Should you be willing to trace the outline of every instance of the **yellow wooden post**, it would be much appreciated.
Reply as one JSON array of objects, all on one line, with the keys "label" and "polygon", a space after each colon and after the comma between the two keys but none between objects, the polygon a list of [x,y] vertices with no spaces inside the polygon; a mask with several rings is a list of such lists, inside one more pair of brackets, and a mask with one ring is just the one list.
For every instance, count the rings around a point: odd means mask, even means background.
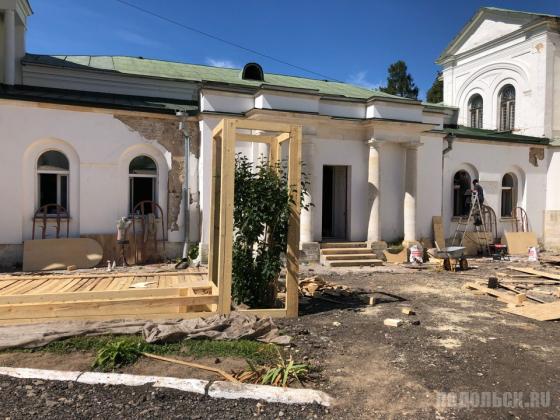
[{"label": "yellow wooden post", "polygon": [[286,287],[286,317],[297,317],[298,313],[298,282],[299,260],[300,220],[301,174],[301,150],[302,126],[292,126],[290,131],[289,150],[289,158],[288,181],[289,188],[293,188],[295,192],[290,210],[287,244],[287,264]]},{"label": "yellow wooden post", "polygon": [[235,178],[235,142],[236,120],[228,119],[224,121],[222,135],[221,173],[219,235],[218,260],[218,274],[220,287],[219,302],[220,313],[227,314],[231,311],[232,264],[233,224],[234,176]]}]

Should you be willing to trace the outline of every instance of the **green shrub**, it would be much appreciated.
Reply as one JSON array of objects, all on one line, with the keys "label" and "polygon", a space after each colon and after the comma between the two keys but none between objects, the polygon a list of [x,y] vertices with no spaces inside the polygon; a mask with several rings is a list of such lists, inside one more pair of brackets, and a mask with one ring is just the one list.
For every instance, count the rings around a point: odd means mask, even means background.
[{"label": "green shrub", "polygon": [[[283,265],[282,254],[286,252],[289,215],[291,205],[297,192],[296,186],[288,186],[286,167],[279,162],[271,165],[263,158],[256,163],[250,162],[247,157],[237,154],[235,164],[234,227],[232,282],[232,299],[238,304],[242,303],[254,308],[273,307],[276,300],[278,278]],[[303,199],[307,194],[307,182],[303,173],[301,187],[302,193],[300,199],[303,207]]]}]

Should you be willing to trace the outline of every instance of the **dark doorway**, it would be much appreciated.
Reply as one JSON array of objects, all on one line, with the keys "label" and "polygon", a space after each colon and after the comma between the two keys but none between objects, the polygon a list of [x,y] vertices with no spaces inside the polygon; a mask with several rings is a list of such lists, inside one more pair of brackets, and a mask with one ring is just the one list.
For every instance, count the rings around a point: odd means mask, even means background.
[{"label": "dark doorway", "polygon": [[322,235],[323,239],[331,238],[330,239],[347,240],[347,196],[348,166],[329,166],[325,165],[323,168],[323,185],[322,208]]}]

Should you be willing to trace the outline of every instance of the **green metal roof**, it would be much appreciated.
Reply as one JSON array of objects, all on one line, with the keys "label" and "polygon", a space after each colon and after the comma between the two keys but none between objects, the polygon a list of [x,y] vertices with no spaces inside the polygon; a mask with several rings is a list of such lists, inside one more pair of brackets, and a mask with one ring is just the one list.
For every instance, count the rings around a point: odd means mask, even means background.
[{"label": "green metal roof", "polygon": [[245,80],[240,77],[241,70],[148,59],[139,57],[117,56],[58,56],[27,54],[22,60],[22,64],[32,64],[76,69],[106,71],[130,75],[142,76],[185,81],[222,83],[255,88],[264,87],[273,87],[311,91],[311,93],[323,95],[365,100],[375,98],[382,98],[419,103],[417,101],[385,93],[378,90],[372,90],[346,83],[267,73],[264,74],[264,81]]},{"label": "green metal roof", "polygon": [[36,87],[30,86],[11,86],[0,84],[0,98],[6,99],[52,103],[70,105],[86,106],[160,113],[169,114],[174,114],[178,112],[193,114],[198,111],[198,103],[194,101],[124,95],[61,89]]},{"label": "green metal roof", "polygon": [[502,132],[494,130],[490,130],[474,128],[463,126],[458,126],[455,128],[444,128],[443,132],[447,132],[457,137],[462,138],[497,141],[528,144],[548,145],[550,141],[548,138],[542,137],[537,137],[514,134],[510,132]]}]

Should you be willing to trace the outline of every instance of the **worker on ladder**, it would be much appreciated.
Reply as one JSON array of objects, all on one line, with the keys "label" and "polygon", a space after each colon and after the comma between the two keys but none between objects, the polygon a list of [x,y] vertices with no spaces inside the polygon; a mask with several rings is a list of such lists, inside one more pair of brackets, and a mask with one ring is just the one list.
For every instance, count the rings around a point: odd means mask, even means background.
[{"label": "worker on ladder", "polygon": [[[474,179],[473,182],[473,189],[470,191],[473,193],[478,197],[479,205],[479,209],[481,209],[484,203],[484,191],[482,187],[479,183],[479,179]],[[481,215],[480,212],[478,212],[474,214],[475,218],[474,222],[475,226],[479,226],[482,225]],[[472,205],[473,203],[474,205],[474,199],[473,201]]]}]

